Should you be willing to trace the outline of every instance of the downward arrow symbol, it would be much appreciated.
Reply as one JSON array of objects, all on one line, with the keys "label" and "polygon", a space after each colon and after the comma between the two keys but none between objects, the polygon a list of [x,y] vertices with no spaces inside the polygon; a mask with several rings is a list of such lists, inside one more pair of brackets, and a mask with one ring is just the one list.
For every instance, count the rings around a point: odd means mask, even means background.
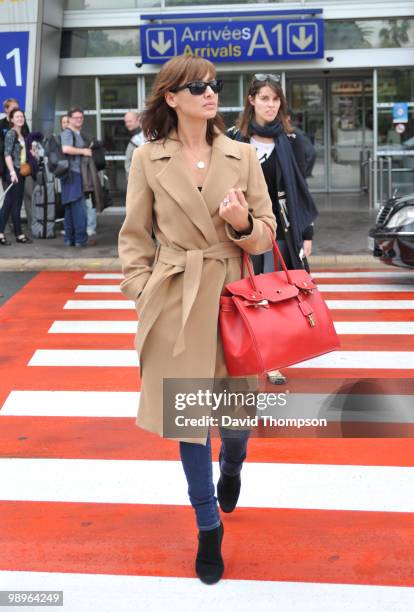
[{"label": "downward arrow symbol", "polygon": [[299,27],[299,38],[295,35],[292,36],[292,40],[295,45],[300,49],[303,50],[311,44],[313,40],[313,36],[311,33],[310,35],[306,37],[306,29],[304,26],[300,26],[302,27]]},{"label": "downward arrow symbol", "polygon": [[158,41],[154,41],[154,40],[151,41],[151,45],[160,55],[164,54],[168,51],[171,46],[171,39],[166,42],[165,41],[165,33],[163,32],[159,32],[158,35]]}]

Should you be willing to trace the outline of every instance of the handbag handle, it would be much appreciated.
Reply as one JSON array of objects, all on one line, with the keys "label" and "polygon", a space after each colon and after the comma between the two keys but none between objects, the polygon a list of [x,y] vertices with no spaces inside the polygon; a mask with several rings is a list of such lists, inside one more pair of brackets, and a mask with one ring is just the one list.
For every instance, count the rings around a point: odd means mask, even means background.
[{"label": "handbag handle", "polygon": [[[278,268],[278,264],[280,260],[282,268],[285,273],[287,280],[288,284],[295,285],[290,275],[283,258],[274,236],[272,229],[268,226],[272,243],[273,251],[274,262],[275,272]],[[251,261],[247,252],[243,250],[242,257],[242,278],[244,278],[245,265],[249,275],[249,279],[254,291],[259,292],[256,285],[255,280],[255,274],[252,265]]]}]

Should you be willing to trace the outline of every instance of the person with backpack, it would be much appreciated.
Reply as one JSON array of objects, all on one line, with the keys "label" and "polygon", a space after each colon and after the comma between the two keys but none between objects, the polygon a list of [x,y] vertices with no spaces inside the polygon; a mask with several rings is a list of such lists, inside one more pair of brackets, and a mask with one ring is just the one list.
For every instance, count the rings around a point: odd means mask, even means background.
[{"label": "person with backpack", "polygon": [[124,116],[124,120],[125,126],[129,132],[130,136],[130,139],[127,146],[125,154],[125,160],[124,164],[127,181],[128,178],[134,151],[145,142],[140,122],[140,115],[135,111],[128,111]]},{"label": "person with backpack", "polygon": [[69,168],[66,174],[61,177],[61,199],[65,209],[64,222],[64,227],[65,233],[64,242],[66,246],[84,247],[88,245],[86,207],[81,172],[81,156],[92,157],[92,150],[86,146],[80,132],[84,116],[83,110],[79,108],[73,108],[67,112],[69,123],[69,127],[64,130],[60,136],[63,153],[69,157]]},{"label": "person with backpack", "polygon": [[22,232],[20,214],[23,202],[24,192],[25,178],[31,174],[32,170],[28,160],[28,150],[24,135],[24,128],[26,121],[24,112],[20,108],[15,108],[9,113],[8,120],[11,127],[6,133],[4,139],[4,153],[5,167],[2,178],[3,182],[3,186],[7,192],[0,213],[0,245],[9,247],[10,243],[6,238],[4,233],[9,216],[11,215],[16,238],[16,242],[25,244],[33,242]]}]

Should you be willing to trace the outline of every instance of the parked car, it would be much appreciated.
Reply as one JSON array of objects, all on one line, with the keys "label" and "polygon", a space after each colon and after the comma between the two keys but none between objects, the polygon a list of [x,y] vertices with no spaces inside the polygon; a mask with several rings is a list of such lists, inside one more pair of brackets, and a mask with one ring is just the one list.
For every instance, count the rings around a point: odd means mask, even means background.
[{"label": "parked car", "polygon": [[377,216],[375,227],[370,230],[369,235],[369,247],[372,251],[374,256],[380,258],[384,263],[401,267],[414,267],[414,193],[400,197],[391,198],[380,210]]}]

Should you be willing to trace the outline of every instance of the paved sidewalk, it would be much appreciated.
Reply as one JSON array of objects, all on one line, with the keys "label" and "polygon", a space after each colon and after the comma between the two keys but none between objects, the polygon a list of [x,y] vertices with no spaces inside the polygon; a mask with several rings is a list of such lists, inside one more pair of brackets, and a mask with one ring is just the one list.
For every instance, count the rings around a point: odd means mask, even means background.
[{"label": "paved sidewalk", "polygon": [[[367,238],[369,229],[374,223],[376,211],[368,211],[364,196],[357,194],[335,194],[331,195],[317,194],[315,196],[320,213],[315,225],[314,251],[309,263],[314,266],[350,266],[367,265],[376,267],[384,265],[373,258],[367,248]],[[124,211],[107,209],[104,213],[98,216],[98,227],[97,246],[79,249],[63,246],[62,224],[58,225],[58,234],[56,238],[44,240],[37,239],[30,245],[16,244],[14,241],[10,247],[0,247],[0,270],[38,270],[51,269],[80,270],[111,270],[120,268],[117,250],[117,239],[124,217]],[[339,204],[343,210],[338,211]]]}]

